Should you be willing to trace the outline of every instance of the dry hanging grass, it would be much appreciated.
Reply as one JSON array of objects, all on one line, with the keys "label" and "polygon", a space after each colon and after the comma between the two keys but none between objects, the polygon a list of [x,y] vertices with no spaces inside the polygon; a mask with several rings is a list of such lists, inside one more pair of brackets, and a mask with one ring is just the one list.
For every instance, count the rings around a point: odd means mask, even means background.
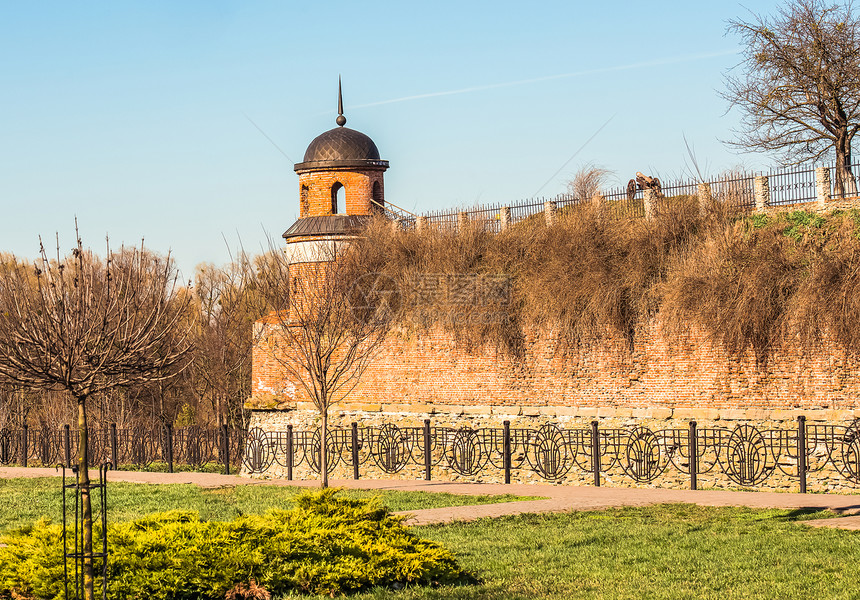
[{"label": "dry hanging grass", "polygon": [[399,318],[401,324],[422,328],[439,326],[451,332],[459,343],[471,349],[490,343],[515,354],[522,348],[522,333],[518,319],[519,311],[511,309],[513,300],[508,292],[510,275],[497,269],[486,259],[500,242],[499,237],[486,231],[479,223],[470,224],[459,231],[443,231],[432,227],[424,230],[394,231],[385,219],[378,219],[369,225],[363,237],[354,243],[353,252],[362,257],[360,262],[366,270],[390,279],[401,295]]},{"label": "dry hanging grass", "polygon": [[803,346],[807,348],[816,348],[824,336],[831,336],[847,353],[856,354],[860,349],[860,242],[857,230],[858,213],[831,216],[825,232],[808,241],[813,248],[808,275],[800,284],[794,309],[797,333]]},{"label": "dry hanging grass", "polygon": [[664,300],[660,309],[665,322],[678,328],[693,324],[699,326],[723,343],[730,353],[737,355],[751,347],[759,361],[764,361],[770,348],[783,339],[792,301],[803,273],[803,262],[793,250],[792,241],[773,229],[749,232],[745,222],[740,221],[719,231],[711,231],[673,270],[664,287]]},{"label": "dry hanging grass", "polygon": [[[368,269],[390,276],[404,293],[400,322],[419,327],[442,325],[469,349],[490,343],[516,354],[523,349],[524,332],[533,327],[554,331],[563,349],[620,338],[633,348],[638,330],[658,314],[663,324],[680,333],[699,328],[737,357],[750,350],[763,365],[774,348],[788,342],[810,351],[827,335],[852,353],[860,347],[860,243],[857,232],[860,212],[836,213],[826,218],[802,211],[771,216],[739,214],[732,203],[720,198],[701,210],[694,195],[659,199],[654,220],[620,218],[598,203],[586,203],[560,210],[554,225],[546,226],[542,213],[523,220],[499,234],[488,234],[477,223],[457,232],[433,230],[396,232],[384,221],[373,223],[357,244]],[[503,278],[510,286],[502,304],[457,303],[452,286],[464,276]],[[465,316],[493,310],[504,315],[504,320],[446,319],[452,311]],[[439,293],[428,295],[421,285],[431,278]]]}]

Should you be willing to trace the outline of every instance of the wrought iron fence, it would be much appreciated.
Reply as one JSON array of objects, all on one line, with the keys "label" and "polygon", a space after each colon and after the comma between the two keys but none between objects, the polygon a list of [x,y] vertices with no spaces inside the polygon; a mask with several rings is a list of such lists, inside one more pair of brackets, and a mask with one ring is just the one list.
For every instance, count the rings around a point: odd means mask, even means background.
[{"label": "wrought iron fence", "polygon": [[691,180],[681,180],[677,181],[667,182],[661,187],[661,192],[665,197],[686,196],[695,196],[698,192],[698,182]]},{"label": "wrought iron fence", "polygon": [[606,206],[613,210],[616,216],[620,217],[643,218],[645,214],[644,209],[643,190],[635,190],[632,198],[628,193],[626,187],[617,187],[605,190],[602,194],[606,201]]},{"label": "wrought iron fence", "polygon": [[527,219],[533,216],[543,212],[545,199],[541,198],[542,199],[535,199],[514,204],[509,207],[511,212],[511,224],[516,223]]},{"label": "wrought iron fence", "polygon": [[[156,462],[163,463],[171,473],[176,465],[203,469],[208,465],[219,465],[227,473],[241,465],[246,436],[245,431],[224,426],[215,428],[191,427],[175,428],[171,426],[148,428],[120,429],[113,425],[107,428],[93,429],[88,431],[90,467],[108,462],[117,467],[125,465],[138,469],[150,467]],[[45,466],[63,465],[68,468],[75,464],[78,448],[78,432],[67,425],[61,429],[24,427],[17,429],[0,429],[0,465],[18,464],[26,467],[35,463]]]},{"label": "wrought iron fence", "polygon": [[837,174],[835,165],[828,168],[831,184],[831,195],[833,199],[838,199],[858,197],[857,184],[860,179],[860,164],[853,164],[850,169],[854,182],[854,187],[849,182],[845,182],[845,194],[837,194],[836,189],[836,182]]},{"label": "wrought iron fence", "polygon": [[[770,206],[786,206],[811,202],[816,199],[815,168],[808,166],[794,170],[782,169],[773,170],[768,173],[751,173],[708,181],[713,199],[735,209],[745,211],[755,208],[754,181],[756,175],[766,174],[769,178]],[[643,191],[639,189],[632,190],[632,197],[625,186],[601,190],[601,195],[607,202],[607,206],[619,216],[644,217]],[[552,200],[560,207],[579,204],[584,201],[569,194],[560,194],[550,198],[532,198],[507,205],[511,215],[510,223],[515,224],[543,211],[545,201]],[[484,214],[499,213],[503,204],[480,206],[469,209],[452,209],[426,213],[427,220],[442,228],[456,230],[460,213],[465,212],[468,220],[480,220]],[[663,182],[662,194],[667,197],[698,194],[699,180],[689,179]],[[831,194],[834,199],[838,199],[834,189],[835,167],[829,167],[831,182]],[[851,166],[855,181],[860,180],[860,163]],[[856,196],[850,188],[846,196]]]},{"label": "wrought iron fence", "polygon": [[487,205],[469,212],[468,217],[474,225],[481,227],[485,231],[495,233],[499,233],[502,229],[502,207],[499,205]]},{"label": "wrought iron fence", "polygon": [[[502,428],[468,428],[434,427],[428,419],[421,427],[399,427],[393,424],[330,430],[327,440],[330,472],[341,466],[351,470],[355,480],[372,467],[384,474],[395,474],[410,466],[421,470],[428,481],[442,467],[466,478],[493,474],[508,484],[513,475],[534,474],[547,481],[558,481],[570,476],[585,476],[599,486],[605,476],[622,476],[637,484],[648,484],[671,472],[688,480],[691,489],[697,489],[699,477],[721,477],[742,487],[755,487],[780,474],[798,483],[801,492],[806,492],[808,476],[829,467],[850,486],[860,484],[860,419],[844,425],[809,424],[800,416],[794,429],[761,429],[745,423],[732,428],[699,428],[692,420],[687,427],[653,430],[643,427],[621,428],[600,428],[595,420],[590,427],[565,429],[552,424],[536,428],[513,428],[506,421]],[[244,466],[249,473],[264,473],[277,463],[292,480],[294,470],[303,466],[318,474],[320,470],[321,435],[319,430],[299,431],[290,427],[285,431],[265,431],[257,427],[249,431],[244,454]]]},{"label": "wrought iron fence", "polygon": [[439,211],[437,212],[430,212],[425,215],[429,224],[443,231],[456,231],[458,224],[458,217],[459,211]]},{"label": "wrought iron fence", "polygon": [[711,182],[710,185],[712,197],[717,201],[732,209],[742,211],[748,211],[755,208],[754,180],[754,175],[749,175]]},{"label": "wrought iron fence", "polygon": [[770,192],[770,206],[782,206],[801,203],[812,202],[816,200],[815,168],[792,171],[780,170],[771,172],[768,176]]}]

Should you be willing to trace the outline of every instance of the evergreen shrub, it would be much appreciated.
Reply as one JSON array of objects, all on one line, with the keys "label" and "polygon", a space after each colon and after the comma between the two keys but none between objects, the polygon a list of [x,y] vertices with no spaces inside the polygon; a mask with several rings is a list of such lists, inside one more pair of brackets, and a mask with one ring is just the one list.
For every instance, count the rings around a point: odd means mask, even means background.
[{"label": "evergreen shrub", "polygon": [[[466,578],[450,552],[436,543],[418,538],[376,500],[348,499],[328,490],[299,496],[292,510],[272,510],[263,515],[243,516],[229,522],[202,521],[195,512],[175,511],[154,514],[131,522],[108,525],[108,598],[119,600],[137,598],[175,600],[241,598],[237,592],[251,587],[277,595],[293,591],[334,595],[376,587],[452,583]],[[0,598],[63,600],[62,526],[44,520],[0,538],[0,576]]]}]

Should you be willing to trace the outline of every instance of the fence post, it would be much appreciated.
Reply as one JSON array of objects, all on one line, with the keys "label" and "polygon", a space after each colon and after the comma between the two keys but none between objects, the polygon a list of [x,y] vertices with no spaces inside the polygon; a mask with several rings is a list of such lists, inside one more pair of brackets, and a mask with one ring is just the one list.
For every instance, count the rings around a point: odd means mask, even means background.
[{"label": "fence post", "polygon": [[762,212],[768,207],[770,206],[770,201],[769,178],[766,176],[756,176],[754,179],[754,192],[756,211]]},{"label": "fence post", "polygon": [[352,422],[351,427],[351,447],[353,467],[353,478],[358,481],[359,478],[359,461],[358,438],[358,427],[356,422]]},{"label": "fence post", "polygon": [[459,211],[457,221],[458,231],[463,231],[468,224],[469,219],[468,218],[468,213],[464,211]]},{"label": "fence post", "polygon": [[511,446],[510,425],[510,421],[506,420],[503,423],[504,430],[503,449],[504,484],[510,484],[511,480]]},{"label": "fence post", "polygon": [[223,445],[223,457],[225,473],[226,475],[230,475],[230,468],[229,445],[229,429],[228,424],[224,423],[221,427],[222,431]]},{"label": "fence post", "polygon": [[21,436],[22,434],[21,447],[20,464],[24,467],[28,467],[28,426],[25,422],[22,427]]},{"label": "fence post", "polygon": [[798,475],[800,482],[800,493],[807,493],[807,475],[806,452],[806,419],[804,415],[797,416],[798,427],[797,434],[797,461]]},{"label": "fence post", "polygon": [[111,456],[111,461],[113,469],[118,469],[118,455],[117,430],[116,423],[110,423],[110,434]]},{"label": "fence post", "polygon": [[287,478],[289,480],[293,480],[293,427],[290,423],[287,427]]},{"label": "fence post", "polygon": [[430,419],[425,419],[423,426],[424,459],[425,473],[425,481],[431,481],[431,472],[432,462],[430,442],[431,438]]},{"label": "fence post", "polygon": [[700,216],[705,216],[713,203],[713,197],[711,187],[709,183],[703,183],[705,182],[697,184],[697,196]]},{"label": "fence post", "polygon": [[830,170],[826,167],[818,167],[815,169],[816,191],[816,196],[817,202],[820,208],[824,208],[831,199],[831,187]]},{"label": "fence post", "polygon": [[600,484],[600,445],[599,438],[598,421],[595,420],[591,422],[592,441],[591,439],[592,463],[592,467],[594,475],[594,485],[599,488]]},{"label": "fence post", "polygon": [[509,229],[511,222],[511,211],[510,207],[506,206],[501,208],[500,213],[501,231],[505,231]]},{"label": "fence post", "polygon": [[70,427],[67,423],[64,427],[64,441],[65,463],[66,468],[71,468],[71,460],[70,437]]},{"label": "fence post", "polygon": [[422,232],[426,230],[428,225],[428,218],[423,215],[417,217],[416,222],[416,229],[418,232]]},{"label": "fence post", "polygon": [[646,220],[653,220],[656,216],[657,212],[656,202],[657,204],[657,194],[656,190],[649,188],[645,188],[643,195],[643,201],[644,213]]},{"label": "fence post", "polygon": [[556,221],[557,205],[555,201],[548,200],[544,202],[544,210],[545,222],[548,227],[554,225]]},{"label": "fence post", "polygon": [[689,465],[691,490],[697,490],[698,458],[697,425],[697,421],[690,421],[689,425],[688,440]]},{"label": "fence post", "polygon": [[169,473],[173,473],[174,469],[174,465],[173,462],[174,458],[173,453],[173,426],[169,422],[166,426],[167,449],[168,471]]}]

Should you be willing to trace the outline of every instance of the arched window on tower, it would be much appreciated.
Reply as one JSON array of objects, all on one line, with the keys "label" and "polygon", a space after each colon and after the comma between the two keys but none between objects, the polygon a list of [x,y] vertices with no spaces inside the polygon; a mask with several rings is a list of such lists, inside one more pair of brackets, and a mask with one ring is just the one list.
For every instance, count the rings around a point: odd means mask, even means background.
[{"label": "arched window on tower", "polygon": [[308,215],[309,209],[309,189],[307,185],[302,185],[300,195],[300,217],[304,217]]},{"label": "arched window on tower", "polygon": [[345,197],[344,186],[340,182],[336,182],[331,189],[331,214],[338,214],[338,207],[343,205],[344,195]]},{"label": "arched window on tower", "polygon": [[382,185],[379,181],[375,181],[372,187],[371,197],[373,201],[371,204],[371,212],[382,214],[384,211],[384,198]]}]

